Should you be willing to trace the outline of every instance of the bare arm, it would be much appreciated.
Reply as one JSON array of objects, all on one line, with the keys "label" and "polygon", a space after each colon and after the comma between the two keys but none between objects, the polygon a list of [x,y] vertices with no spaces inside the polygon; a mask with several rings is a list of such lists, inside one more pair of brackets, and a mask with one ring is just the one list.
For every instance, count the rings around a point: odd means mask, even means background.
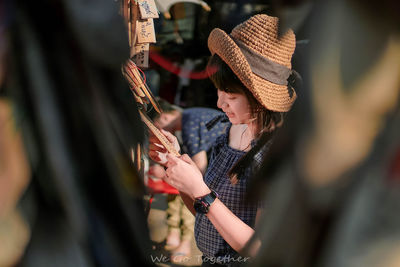
[{"label": "bare arm", "polygon": [[[248,243],[254,234],[254,230],[242,221],[235,215],[217,198],[212,204],[209,211],[207,215],[208,218],[227,243],[236,251],[241,252]],[[196,215],[196,212],[193,207],[193,199],[185,193],[179,192],[187,208],[191,211],[193,215]],[[261,244],[260,240],[256,239],[247,249],[247,253],[251,256],[255,256],[260,248]],[[256,222],[258,222],[261,213],[261,209],[257,210]]]},{"label": "bare arm", "polygon": [[[199,152],[192,157],[193,162],[195,163],[203,175],[204,175],[205,172],[208,164],[206,150],[205,152],[204,150]],[[194,200],[188,195],[184,193],[180,192],[182,199],[189,210],[191,211],[194,216],[196,215],[196,211],[194,210],[193,205]]]},{"label": "bare arm", "polygon": [[[209,211],[206,215],[211,222],[219,233],[230,246],[237,252],[241,253],[252,237],[255,231],[234,214],[217,198],[210,207]],[[261,241],[257,239],[256,241],[252,243],[250,248],[248,248],[248,254],[251,256],[255,256],[257,253],[261,245]],[[257,212],[257,217],[259,217],[260,211],[260,208]]]}]

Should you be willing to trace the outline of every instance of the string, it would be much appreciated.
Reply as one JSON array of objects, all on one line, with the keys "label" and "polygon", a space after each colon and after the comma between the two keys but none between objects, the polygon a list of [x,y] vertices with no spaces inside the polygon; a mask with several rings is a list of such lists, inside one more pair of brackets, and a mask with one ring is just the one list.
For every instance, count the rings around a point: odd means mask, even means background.
[{"label": "string", "polygon": [[143,70],[142,70],[138,67],[135,65],[136,68],[141,72],[143,81],[146,86],[147,86],[146,81],[146,76]]},{"label": "string", "polygon": [[143,70],[140,69],[142,68],[140,68],[135,64],[132,62],[133,64],[132,65],[141,72],[142,75],[141,75],[144,83],[147,87],[146,82],[146,76]]},{"label": "string", "polygon": [[240,140],[239,149],[243,151],[244,151],[250,146],[251,142],[249,142],[249,143],[245,148],[241,149],[242,143],[242,139],[245,132],[247,131],[248,127],[248,125],[243,132],[242,132]]}]

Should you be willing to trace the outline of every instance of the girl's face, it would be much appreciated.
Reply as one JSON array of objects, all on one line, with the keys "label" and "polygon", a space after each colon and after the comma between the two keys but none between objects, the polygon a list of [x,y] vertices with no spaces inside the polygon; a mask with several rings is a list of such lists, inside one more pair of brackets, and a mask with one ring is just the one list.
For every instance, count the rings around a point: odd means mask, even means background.
[{"label": "girl's face", "polygon": [[249,102],[245,95],[236,93],[229,93],[219,90],[218,91],[218,99],[217,104],[218,108],[222,109],[224,113],[228,116],[229,119],[232,124],[237,124],[250,123],[251,119],[250,107]]}]

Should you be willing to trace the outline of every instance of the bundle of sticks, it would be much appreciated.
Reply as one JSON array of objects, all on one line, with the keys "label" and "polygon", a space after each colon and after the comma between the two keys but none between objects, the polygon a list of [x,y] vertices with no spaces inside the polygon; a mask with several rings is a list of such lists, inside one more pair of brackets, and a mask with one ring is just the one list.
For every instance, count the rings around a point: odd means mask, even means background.
[{"label": "bundle of sticks", "polygon": [[150,102],[157,112],[161,114],[161,109],[159,105],[151,91],[147,85],[146,82],[140,73],[141,69],[130,59],[122,66],[121,70],[123,75],[129,84],[135,99],[137,103],[141,104],[144,109],[144,103],[148,104]]},{"label": "bundle of sticks", "polygon": [[[121,68],[122,73],[129,85],[138,107],[141,118],[147,127],[160,141],[168,151],[170,153],[176,156],[180,156],[178,152],[171,143],[154,124],[152,120],[146,115],[148,105],[150,104],[160,115],[162,111],[160,106],[146,83],[145,76],[140,67],[148,68],[148,63],[149,43],[155,43],[155,37],[153,19],[158,17],[158,12],[154,0],[121,0],[121,13],[124,17],[128,32],[129,37],[130,57]],[[143,150],[139,143],[138,146],[132,150],[132,158],[140,172],[142,170],[141,159]]]},{"label": "bundle of sticks", "polygon": [[[138,104],[139,108],[139,112],[141,116],[142,120],[148,128],[160,141],[168,151],[170,153],[176,156],[180,155],[173,145],[169,141],[159,129],[155,126],[153,122],[146,114],[147,104],[151,104],[154,109],[159,113],[162,112],[161,108],[155,98],[139,71],[141,71],[130,58],[123,67],[122,65],[122,72],[125,78],[128,82],[135,99]],[[139,157],[140,152],[136,152],[136,157]],[[140,151],[139,147],[136,151]]]}]

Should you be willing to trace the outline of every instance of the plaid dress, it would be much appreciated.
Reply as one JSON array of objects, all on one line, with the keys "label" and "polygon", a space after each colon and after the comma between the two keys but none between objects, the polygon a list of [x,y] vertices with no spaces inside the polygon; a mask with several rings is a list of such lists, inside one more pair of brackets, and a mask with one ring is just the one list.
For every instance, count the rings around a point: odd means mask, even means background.
[{"label": "plaid dress", "polygon": [[[237,184],[232,185],[227,174],[232,167],[246,152],[235,149],[229,146],[229,134],[231,124],[227,128],[226,133],[218,137],[214,145],[207,171],[204,178],[205,182],[210,189],[214,189],[219,195],[219,199],[237,216],[245,223],[254,229],[256,213],[260,203],[250,203],[244,199],[247,191],[248,180],[251,173],[249,168],[245,171],[243,176],[239,180]],[[223,259],[232,258],[236,258],[240,255],[233,250],[217,231],[213,225],[205,215],[197,213],[195,221],[195,237],[198,248],[202,251],[204,257],[212,258],[217,261],[222,260],[218,263],[230,265]],[[263,155],[259,152],[255,157],[255,162],[260,163]]]}]

